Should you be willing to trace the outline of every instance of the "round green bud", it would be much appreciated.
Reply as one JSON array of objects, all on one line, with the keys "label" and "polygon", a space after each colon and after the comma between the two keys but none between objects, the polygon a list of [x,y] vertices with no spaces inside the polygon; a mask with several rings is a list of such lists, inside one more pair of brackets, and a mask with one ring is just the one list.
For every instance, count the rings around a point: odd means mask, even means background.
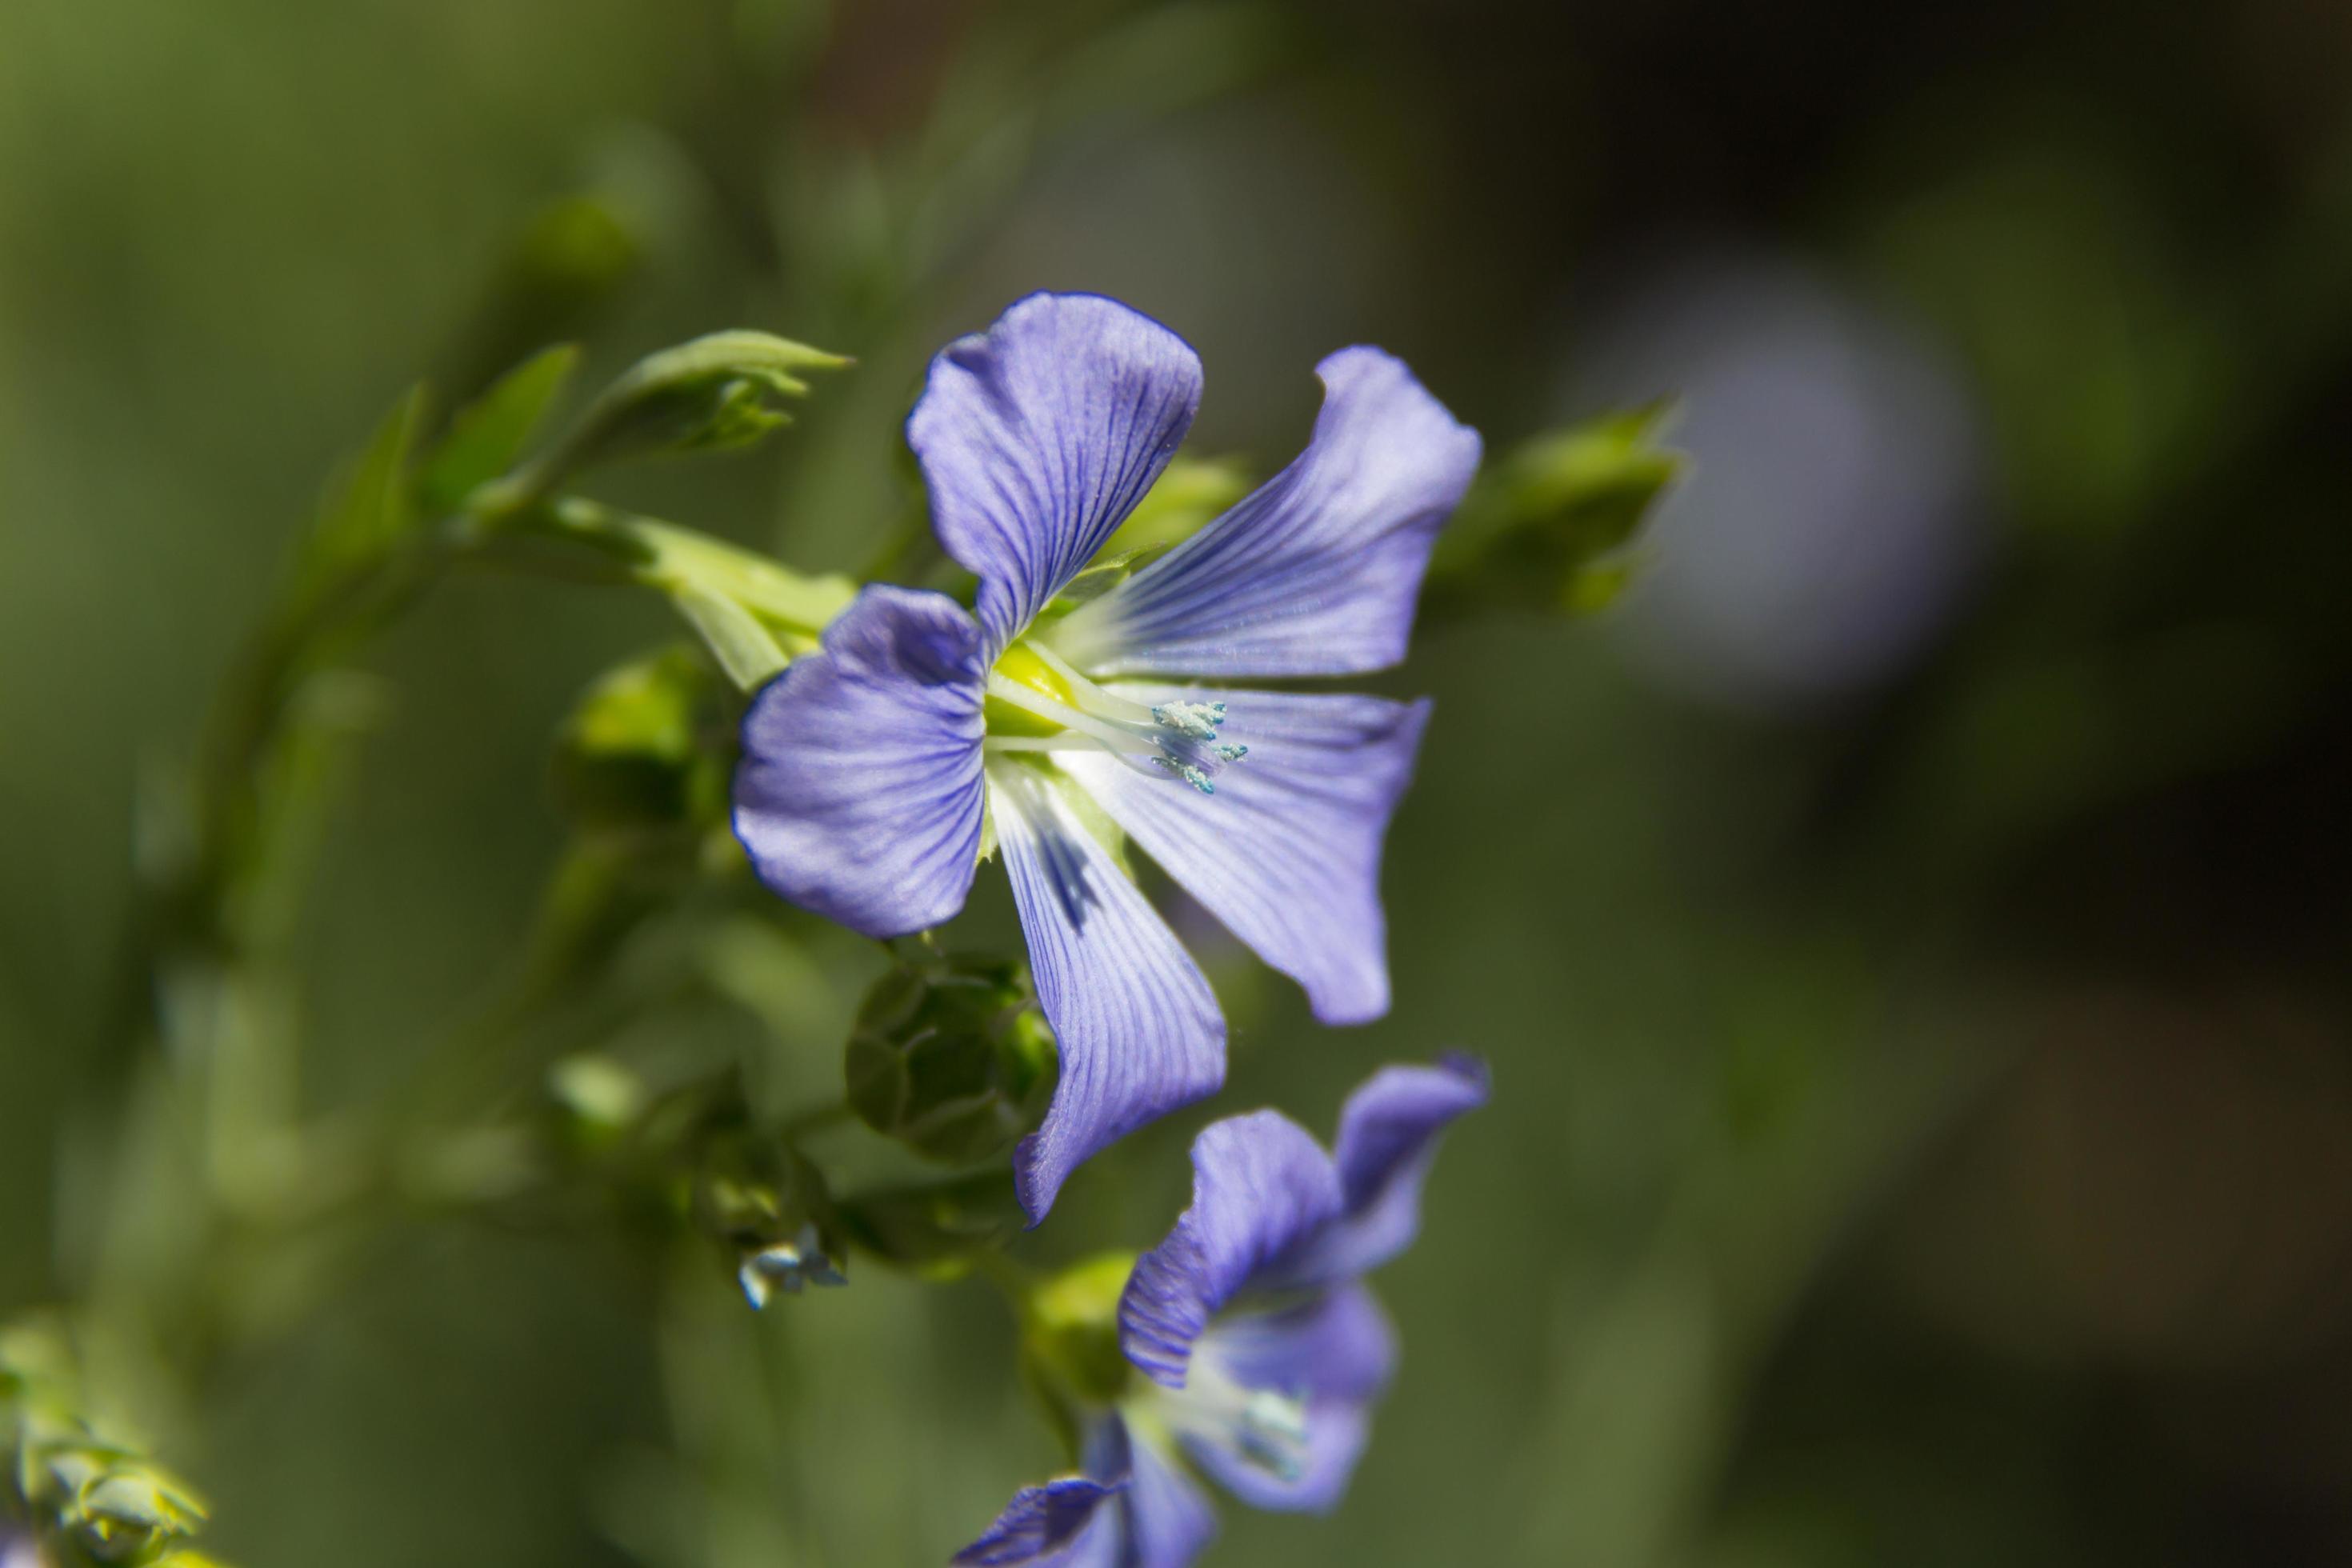
[{"label": "round green bud", "polygon": [[845,1067],[849,1104],[868,1126],[929,1159],[953,1163],[974,1163],[999,1157],[1043,1119],[1059,1071],[1052,1032],[1037,1005],[1026,970],[1013,962],[950,957],[901,965],[869,989],[847,1045]]}]

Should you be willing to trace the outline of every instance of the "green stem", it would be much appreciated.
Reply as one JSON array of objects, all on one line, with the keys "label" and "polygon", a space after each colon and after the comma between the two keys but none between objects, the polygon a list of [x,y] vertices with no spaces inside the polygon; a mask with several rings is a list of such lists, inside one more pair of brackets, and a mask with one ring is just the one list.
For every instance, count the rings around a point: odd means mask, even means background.
[{"label": "green stem", "polygon": [[494,490],[481,498],[478,509],[487,537],[543,542],[585,549],[617,580],[630,581],[671,595],[697,592],[717,595],[745,605],[775,630],[812,643],[856,594],[857,584],[842,575],[808,576],[793,573],[766,557],[709,535],[574,496],[529,503],[517,510]]}]

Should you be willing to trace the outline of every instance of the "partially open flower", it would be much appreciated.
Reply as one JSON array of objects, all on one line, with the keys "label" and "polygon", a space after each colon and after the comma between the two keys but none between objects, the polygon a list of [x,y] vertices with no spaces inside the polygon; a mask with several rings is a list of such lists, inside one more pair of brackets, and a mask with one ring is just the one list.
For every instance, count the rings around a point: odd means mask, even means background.
[{"label": "partially open flower", "polygon": [[1214,1122],[1194,1142],[1194,1201],[1167,1238],[1135,1265],[1118,1306],[1118,1343],[1133,1372],[1099,1396],[1075,1378],[1063,1392],[1079,1405],[1082,1473],[1022,1490],[986,1533],[954,1560],[968,1568],[1182,1568],[1213,1538],[1216,1519],[1194,1468],[1249,1504],[1268,1510],[1323,1511],[1338,1505],[1369,1435],[1371,1409],[1391,1381],[1396,1356],[1393,1331],[1360,1277],[1407,1247],[1418,1228],[1420,1192],[1444,1127],[1486,1099],[1485,1068],[1458,1055],[1430,1068],[1384,1068],[1349,1100],[1333,1154],[1291,1121],[1269,1110]]}]

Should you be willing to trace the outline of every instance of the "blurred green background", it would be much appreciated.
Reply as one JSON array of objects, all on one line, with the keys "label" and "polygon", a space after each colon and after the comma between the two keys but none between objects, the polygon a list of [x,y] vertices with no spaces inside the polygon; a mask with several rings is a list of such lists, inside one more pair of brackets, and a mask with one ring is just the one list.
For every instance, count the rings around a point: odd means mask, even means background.
[{"label": "blurred green background", "polygon": [[[1277,1103],[1326,1133],[1343,1091],[1376,1063],[1460,1044],[1493,1060],[1499,1093],[1440,1163],[1423,1244],[1383,1278],[1407,1358],[1348,1507],[1329,1521],[1227,1512],[1221,1563],[1800,1565],[2352,1562],[2352,634],[2346,538],[2352,385],[2352,10],[2299,0],[2180,5],[1323,0],[1180,5],[812,0],[7,0],[0,16],[0,1314],[85,1289],[104,1136],[131,1074],[119,1032],[140,777],[192,745],[206,701],[328,476],[415,379],[458,397],[541,342],[578,337],[598,373],[709,328],[754,325],[859,356],[759,454],[615,480],[610,494],[822,568],[856,569],[905,507],[897,428],[929,351],[1035,287],[1112,292],[1185,332],[1209,374],[1194,448],[1273,469],[1305,437],[1317,356],[1359,340],[1394,349],[1497,450],[1548,424],[1673,393],[1692,469],[1649,537],[1649,574],[1609,616],[1433,619],[1391,689],[1438,699],[1424,768],[1390,840],[1395,1012],[1365,1031],[1318,1031],[1287,985],[1244,962],[1215,964],[1235,1036],[1229,1109]],[[1055,1458],[1014,1384],[1004,1310],[980,1284],[927,1288],[882,1274],[751,1318],[719,1273],[655,1281],[608,1226],[417,1223],[314,1312],[248,1337],[173,1422],[172,1458],[213,1494],[215,1550],[237,1564],[938,1563]],[[336,819],[300,941],[306,1103],[364,1108],[496,987],[562,837],[546,760],[557,722],[597,669],[674,633],[660,606],[619,595],[480,577],[440,591],[373,657],[389,703]],[[762,961],[772,1005],[667,1016],[648,1050],[688,1035],[818,1097],[873,955],[812,926]],[[1208,1108],[1155,1128],[1084,1173],[1030,1256],[1150,1241],[1183,1201],[1183,1146]]]}]

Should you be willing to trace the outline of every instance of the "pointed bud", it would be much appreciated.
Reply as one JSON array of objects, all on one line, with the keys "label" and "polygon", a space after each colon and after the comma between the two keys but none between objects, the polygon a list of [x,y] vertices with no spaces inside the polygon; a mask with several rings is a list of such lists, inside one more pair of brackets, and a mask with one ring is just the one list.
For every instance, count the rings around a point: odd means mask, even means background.
[{"label": "pointed bud", "polygon": [[771,334],[738,329],[714,333],[647,356],[611,384],[557,445],[530,467],[506,504],[527,504],[547,496],[568,477],[590,468],[651,456],[734,448],[751,444],[790,418],[774,402],[807,395],[804,373],[842,368],[847,359]]}]

